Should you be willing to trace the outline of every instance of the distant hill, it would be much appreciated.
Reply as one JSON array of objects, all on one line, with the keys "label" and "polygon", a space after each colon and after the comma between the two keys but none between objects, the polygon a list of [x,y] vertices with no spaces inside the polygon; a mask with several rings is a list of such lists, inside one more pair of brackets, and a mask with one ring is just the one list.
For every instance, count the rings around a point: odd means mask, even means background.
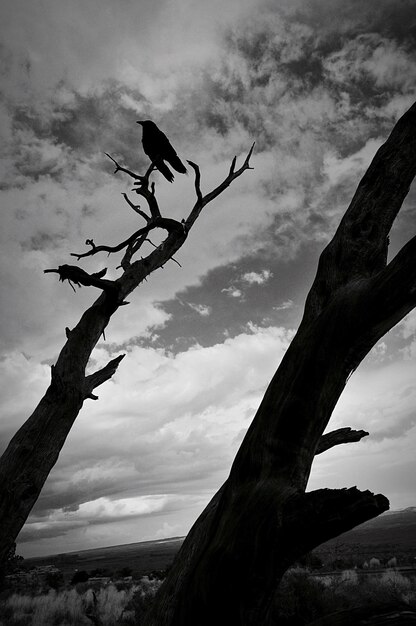
[{"label": "distant hill", "polygon": [[165,570],[172,562],[175,555],[183,541],[184,537],[175,537],[166,539],[113,546],[59,554],[42,557],[31,558],[24,561],[25,567],[48,565],[54,565],[63,572],[65,580],[70,580],[76,570],[85,570],[90,573],[95,570],[100,570],[112,575],[127,567],[131,569],[137,578],[153,571]]},{"label": "distant hill", "polygon": [[384,560],[395,556],[401,564],[416,564],[416,507],[410,507],[403,510],[395,511],[389,511],[319,546],[314,552],[326,562],[331,559],[352,557],[364,560],[374,557]]},{"label": "distant hill", "polygon": [[[383,561],[395,556],[401,564],[416,564],[416,507],[410,507],[404,510],[388,512],[355,528],[320,546],[314,551],[326,564],[338,559],[352,560],[358,564],[373,557],[378,558]],[[29,559],[25,559],[25,566],[53,565],[62,570],[66,579],[71,578],[75,570],[85,570],[89,572],[99,569],[114,573],[126,567],[131,568],[137,577],[155,570],[165,570],[172,562],[183,541],[183,536],[166,539],[113,546]]]}]

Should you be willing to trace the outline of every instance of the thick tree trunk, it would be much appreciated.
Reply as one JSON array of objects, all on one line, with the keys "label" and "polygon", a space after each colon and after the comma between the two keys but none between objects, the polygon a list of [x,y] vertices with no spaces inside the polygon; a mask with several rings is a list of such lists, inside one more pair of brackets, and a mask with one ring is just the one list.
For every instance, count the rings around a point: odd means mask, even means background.
[{"label": "thick tree trunk", "polygon": [[412,239],[387,266],[388,234],[416,173],[416,103],[397,123],[386,143],[380,148],[363,178],[334,237],[321,255],[316,277],[306,301],[303,320],[268,389],[233,463],[229,477],[194,525],[184,543],[146,621],[146,626],[238,626],[255,626],[273,624],[273,596],[281,576],[298,557],[327,540],[385,511],[389,507],[386,497],[355,489],[306,491],[314,455],[340,442],[358,440],[361,436],[348,432],[322,436],[348,377],[378,340],[416,305],[416,238]]}]

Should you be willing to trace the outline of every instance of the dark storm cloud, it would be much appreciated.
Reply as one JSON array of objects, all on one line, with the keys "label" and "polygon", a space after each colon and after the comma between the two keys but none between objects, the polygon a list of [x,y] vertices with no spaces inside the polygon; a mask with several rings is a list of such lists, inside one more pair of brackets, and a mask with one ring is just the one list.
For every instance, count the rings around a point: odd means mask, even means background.
[{"label": "dark storm cloud", "polygon": [[25,241],[23,241],[21,245],[23,250],[43,250],[46,248],[51,249],[58,248],[60,244],[65,240],[65,234],[53,234],[45,232],[40,232]]},{"label": "dark storm cloud", "polygon": [[385,35],[393,38],[400,42],[410,42],[414,37],[416,30],[416,8],[413,0],[369,0],[359,5],[355,2],[346,2],[342,0],[311,0],[307,2],[294,2],[292,6],[295,19],[309,25],[324,36],[337,39],[352,34],[359,34],[363,32],[380,32]]},{"label": "dark storm cloud", "polygon": [[72,523],[68,523],[65,525],[54,524],[50,526],[45,526],[41,528],[35,527],[31,524],[26,524],[20,532],[19,535],[19,543],[25,543],[33,541],[39,541],[45,539],[50,539],[58,537],[64,537],[65,535],[76,527],[81,527],[85,524],[80,523],[76,524]]},{"label": "dark storm cloud", "polygon": [[[155,329],[155,335],[140,340],[140,344],[166,348],[175,353],[185,350],[195,344],[207,346],[223,341],[225,337],[234,337],[242,332],[248,332],[248,324],[262,327],[274,324],[292,329],[300,320],[303,308],[296,303],[303,303],[305,295],[305,282],[312,281],[318,255],[320,248],[311,246],[302,252],[302,263],[298,257],[286,260],[274,257],[272,246],[268,247],[264,237],[265,245],[264,249],[252,256],[248,254],[236,262],[212,270],[204,276],[199,285],[190,287],[178,293],[176,298],[159,304],[171,317],[162,328]],[[261,277],[265,267],[272,274],[266,284],[250,282],[245,277],[253,272]],[[203,317],[187,306],[186,302],[197,302],[202,306],[210,308],[210,316]],[[282,304],[292,301],[291,308]],[[304,263],[305,257],[309,259],[308,263]]]},{"label": "dark storm cloud", "polygon": [[18,173],[32,180],[48,175],[59,179],[68,175],[72,162],[94,158],[98,154],[102,157],[96,165],[108,171],[110,162],[104,156],[105,151],[140,166],[140,159],[145,162],[145,156],[140,154],[139,146],[140,134],[135,122],[137,115],[126,103],[126,98],[145,108],[146,102],[139,92],[134,92],[113,81],[96,92],[85,94],[80,94],[61,85],[61,90],[68,89],[63,103],[59,95],[59,91],[40,107],[28,103],[18,106],[11,111],[15,167]]},{"label": "dark storm cloud", "polygon": [[[211,127],[220,134],[226,135],[237,123],[256,139],[258,150],[279,146],[290,153],[299,132],[312,132],[316,140],[323,140],[347,153],[354,152],[363,141],[363,126],[367,127],[365,136],[377,135],[391,124],[391,118],[384,121],[378,116],[374,118],[373,108],[381,110],[398,88],[409,89],[412,83],[406,85],[406,71],[398,71],[382,77],[376,65],[391,62],[389,55],[397,55],[396,62],[407,60],[409,69],[414,62],[414,40],[407,30],[394,27],[401,22],[397,17],[391,24],[387,17],[396,10],[392,2],[382,3],[380,16],[378,4],[372,2],[373,8],[364,7],[358,12],[354,4],[335,3],[336,9],[327,2],[314,2],[304,6],[301,2],[293,12],[284,12],[274,5],[272,9],[243,27],[238,26],[228,34],[221,70],[212,70],[205,76],[201,96],[199,117],[200,123]],[[325,95],[332,101],[331,110],[323,108],[315,121],[309,114],[302,118],[303,101],[307,98],[322,99]],[[405,3],[401,10],[413,24],[416,18],[415,4]],[[287,132],[280,133],[281,125]]]},{"label": "dark storm cloud", "polygon": [[71,482],[63,484],[55,483],[52,478],[47,484],[36,503],[31,514],[32,518],[39,522],[43,518],[48,517],[55,509],[72,510],[78,510],[80,504],[95,499],[106,496],[110,496],[120,492],[125,486],[123,481],[104,477],[106,478],[86,479],[80,480],[76,482]]}]

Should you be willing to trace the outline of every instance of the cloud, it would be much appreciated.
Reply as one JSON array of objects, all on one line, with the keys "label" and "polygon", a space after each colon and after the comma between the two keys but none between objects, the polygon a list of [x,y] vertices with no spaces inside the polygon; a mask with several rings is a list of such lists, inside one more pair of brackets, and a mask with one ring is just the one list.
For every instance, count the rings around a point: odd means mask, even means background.
[{"label": "cloud", "polygon": [[[212,493],[226,477],[242,426],[247,427],[265,388],[288,344],[291,334],[280,328],[261,328],[251,325],[249,331],[225,342],[208,348],[197,346],[174,356],[155,349],[133,347],[121,365],[113,381],[100,388],[100,402],[86,404],[79,417],[34,509],[25,532],[27,541],[33,541],[47,529],[50,537],[55,523],[57,534],[78,528],[80,524],[100,524],[194,505],[203,490]],[[97,367],[107,359],[106,351],[97,350]]]},{"label": "cloud", "polygon": [[259,271],[249,271],[235,278],[232,284],[228,287],[222,288],[221,292],[232,298],[243,300],[245,300],[245,290],[247,286],[258,285],[258,286],[263,285],[273,277],[273,273],[268,269],[262,269]]},{"label": "cloud", "polygon": [[294,303],[292,300],[288,300],[283,302],[281,303],[283,304],[273,307],[276,311],[291,309],[294,305]]},{"label": "cloud", "polygon": [[342,83],[366,81],[372,81],[377,88],[392,89],[398,87],[407,90],[413,86],[416,75],[414,51],[376,33],[364,33],[345,43],[341,49],[329,55],[324,62],[324,68],[331,80]]},{"label": "cloud", "polygon": [[251,285],[253,284],[262,285],[266,283],[269,279],[273,277],[272,271],[265,269],[260,272],[248,272],[241,277],[241,280]]},{"label": "cloud", "polygon": [[159,529],[155,535],[155,539],[160,539],[178,536],[178,535],[181,531],[181,527],[178,525],[172,525],[166,522],[165,522],[161,528]]},{"label": "cloud", "polygon": [[398,419],[390,426],[379,431],[375,433],[372,437],[374,441],[382,441],[386,439],[398,439],[403,437],[416,426],[416,414],[414,410],[412,410],[410,415],[405,416]]},{"label": "cloud", "polygon": [[[109,0],[94,0],[87,6],[80,3],[73,7],[60,6],[50,0],[36,7],[24,0],[13,3],[7,1],[3,11],[3,42],[12,60],[19,64],[26,75],[21,79],[24,86],[29,85],[39,98],[40,93],[53,89],[64,78],[76,89],[84,93],[102,82],[118,77],[122,82],[131,86],[141,84],[147,99],[162,107],[170,103],[179,76],[188,76],[191,68],[204,62],[216,52],[219,26],[214,5],[207,11],[195,0],[181,0],[172,7],[164,2],[144,0],[139,4],[128,1],[115,8]],[[252,3],[228,0],[226,7],[221,6],[221,23],[224,28],[249,9]],[[14,83],[8,87],[21,90],[23,86]]]},{"label": "cloud", "polygon": [[369,441],[379,441],[390,438],[404,437],[412,427],[416,394],[413,378],[415,368],[413,362],[410,366],[404,359],[387,360],[389,359],[376,360],[375,364],[370,353],[358,370],[351,378],[346,389],[341,397],[334,413],[333,420],[334,427],[341,425],[367,429],[370,433]]},{"label": "cloud", "polygon": [[231,286],[227,288],[223,288],[221,291],[231,297],[236,298],[240,298],[243,296],[243,292],[239,289],[233,286]]},{"label": "cloud", "polygon": [[196,311],[197,313],[203,317],[206,317],[210,315],[212,311],[212,307],[205,305],[200,304],[188,303],[188,306],[192,309]]},{"label": "cloud", "polygon": [[79,531],[89,527],[110,524],[115,522],[119,523],[126,520],[136,520],[144,516],[157,515],[164,511],[173,509],[179,506],[183,506],[186,499],[181,496],[163,495],[156,495],[152,496],[146,496],[123,498],[113,500],[103,497],[72,507],[67,506],[53,511],[46,519],[36,520],[36,516],[32,516],[19,536],[19,542],[26,543],[41,539],[61,537],[75,530]]}]

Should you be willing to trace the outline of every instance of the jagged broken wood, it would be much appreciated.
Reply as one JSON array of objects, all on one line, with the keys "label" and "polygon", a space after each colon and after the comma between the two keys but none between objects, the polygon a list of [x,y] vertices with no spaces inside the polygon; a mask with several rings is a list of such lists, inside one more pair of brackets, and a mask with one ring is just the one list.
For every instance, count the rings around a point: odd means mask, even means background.
[{"label": "jagged broken wood", "polygon": [[106,268],[98,272],[89,275],[85,270],[77,266],[73,266],[65,264],[60,266],[56,269],[50,269],[44,270],[44,273],[58,273],[59,279],[63,283],[66,279],[74,291],[73,283],[79,287],[83,286],[93,286],[103,290],[104,292],[115,294],[117,291],[117,286],[114,281],[106,280],[102,278],[107,272]]},{"label": "jagged broken wood", "polygon": [[370,434],[363,430],[354,430],[349,427],[344,427],[330,432],[321,436],[315,454],[320,454],[337,445],[353,442],[357,442]]},{"label": "jagged broken wood", "polygon": [[[116,280],[103,279],[105,271],[90,274],[75,266],[66,265],[44,271],[57,273],[62,281],[68,280],[74,290],[74,285],[93,286],[102,290],[102,294],[83,314],[75,328],[65,330],[67,340],[51,370],[51,383],[36,409],[14,436],[0,459],[0,561],[4,559],[19,533],[40,493],[47,476],[57,461],[59,453],[86,398],[98,399],[93,392],[96,387],[112,377],[124,355],[120,355],[110,361],[107,366],[92,374],[85,374],[91,353],[117,309],[126,304],[126,297],[138,287],[152,272],[164,266],[183,245],[195,220],[195,206],[200,206],[201,198],[197,199],[188,216],[188,223],[162,217],[156,197],[154,183],[149,183],[149,177],[154,168],[151,164],[144,176],[122,167],[111,157],[116,166],[116,172],[124,172],[133,178],[138,185],[134,191],[146,199],[150,215],[141,210],[125,196],[126,201],[135,212],[146,221],[146,225],[116,246],[97,246],[91,238],[85,242],[91,247],[88,252],[74,255],[79,259],[104,251],[110,253],[125,250],[122,262],[123,274]],[[144,258],[133,260],[134,254],[138,252],[148,233],[157,228],[165,230],[168,236]],[[205,205],[219,195],[226,181],[230,182],[250,168],[248,156],[243,165],[230,179],[230,175],[202,201]]]},{"label": "jagged broken wood", "polygon": [[95,388],[112,378],[116,371],[121,361],[125,356],[125,353],[115,358],[110,361],[106,366],[99,370],[85,377],[84,386],[84,394],[85,398],[90,398],[94,400],[99,398],[94,394],[92,392]]}]

